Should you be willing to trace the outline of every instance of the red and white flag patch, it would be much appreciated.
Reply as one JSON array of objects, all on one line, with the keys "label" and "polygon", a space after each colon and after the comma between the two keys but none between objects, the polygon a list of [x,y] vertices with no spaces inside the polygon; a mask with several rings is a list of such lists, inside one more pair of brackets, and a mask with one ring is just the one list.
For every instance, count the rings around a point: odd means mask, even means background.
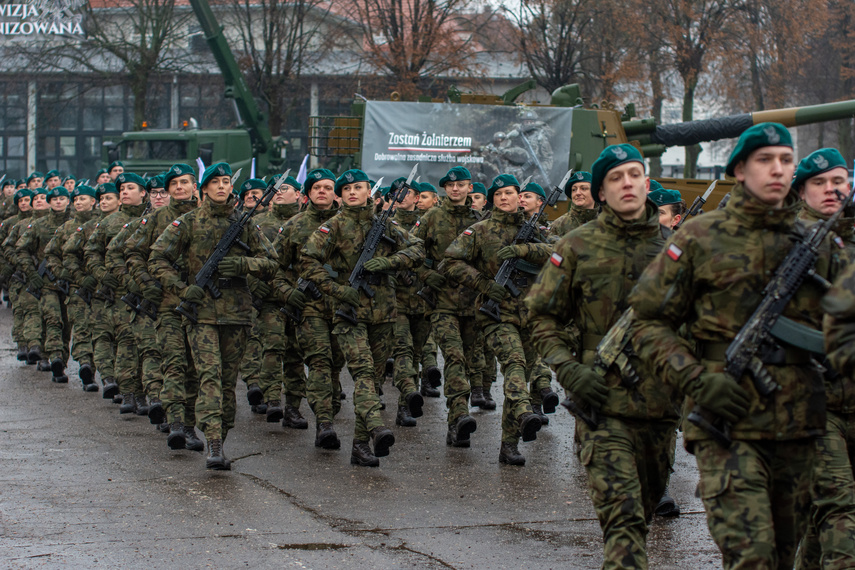
[{"label": "red and white flag patch", "polygon": [[144,217],[141,222],[141,225],[146,225],[147,221],[146,217],[145,219]]},{"label": "red and white flag patch", "polygon": [[172,225],[177,227],[181,225],[179,224],[182,223],[178,220],[176,220],[172,222]]},{"label": "red and white flag patch", "polygon": [[674,261],[678,261],[684,251],[675,244],[671,244],[666,251],[666,254]]},{"label": "red and white flag patch", "polygon": [[845,249],[845,244],[842,238],[838,236],[835,236],[833,240],[836,245],[841,249]]},{"label": "red and white flag patch", "polygon": [[416,222],[414,227],[419,227],[420,223],[420,220]]},{"label": "red and white flag patch", "polygon": [[330,232],[330,228],[329,228],[325,226],[320,226],[319,229],[320,232],[327,234]]},{"label": "red and white flag patch", "polygon": [[563,261],[563,257],[557,253],[553,253],[550,258],[550,262],[556,267],[560,267]]},{"label": "red and white flag patch", "polygon": [[474,233],[472,229],[467,229],[463,232],[463,236],[464,235],[468,236],[473,234]]}]

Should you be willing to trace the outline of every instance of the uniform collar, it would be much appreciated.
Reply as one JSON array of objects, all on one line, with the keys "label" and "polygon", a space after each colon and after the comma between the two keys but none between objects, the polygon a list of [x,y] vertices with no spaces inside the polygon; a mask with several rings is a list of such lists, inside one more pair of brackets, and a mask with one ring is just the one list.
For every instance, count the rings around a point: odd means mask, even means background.
[{"label": "uniform collar", "polygon": [[93,209],[85,211],[75,212],[74,217],[75,221],[81,224],[85,223],[94,218],[97,212]]},{"label": "uniform collar", "polygon": [[226,203],[222,204],[218,204],[209,199],[203,200],[201,208],[209,213],[214,217],[220,217],[227,218],[234,212],[237,199],[234,195],[230,195]]},{"label": "uniform collar", "polygon": [[311,217],[320,221],[324,221],[332,217],[338,213],[339,209],[335,207],[335,203],[329,208],[325,210],[321,210],[316,207],[310,200],[306,209],[307,215],[313,216]]},{"label": "uniform collar", "polygon": [[[852,241],[855,236],[855,218],[849,217],[845,217],[841,215],[834,227],[834,233],[848,241]],[[827,221],[831,216],[827,216],[812,208],[805,203],[802,203],[802,208],[798,216],[802,220],[808,222]]]},{"label": "uniform collar", "polygon": [[140,217],[146,209],[147,204],[145,201],[140,204],[131,206],[129,205],[120,205],[119,210],[127,214],[131,217]]},{"label": "uniform collar", "polygon": [[342,214],[349,218],[359,221],[373,220],[374,216],[374,206],[372,202],[367,205],[358,207],[343,205],[341,210]]},{"label": "uniform collar", "polygon": [[650,200],[645,201],[645,210],[641,218],[635,220],[627,221],[620,217],[609,207],[607,203],[603,203],[601,207],[601,211],[596,218],[597,222],[601,227],[613,232],[639,235],[652,234],[658,231],[660,227],[658,209]]},{"label": "uniform collar", "polygon": [[526,216],[522,210],[518,210],[514,212],[505,212],[495,207],[492,211],[491,219],[501,224],[512,225],[516,225],[518,226],[525,222]]},{"label": "uniform collar", "polygon": [[286,220],[298,213],[300,209],[299,206],[299,202],[295,202],[290,204],[274,204],[272,207],[272,212],[274,216],[281,220]]},{"label": "uniform collar", "polygon": [[776,209],[759,201],[748,193],[741,183],[737,183],[731,192],[731,198],[725,207],[726,211],[742,221],[747,226],[753,228],[774,228],[778,227],[788,229],[792,226],[801,205],[801,201],[792,189],[786,197],[782,208]]}]

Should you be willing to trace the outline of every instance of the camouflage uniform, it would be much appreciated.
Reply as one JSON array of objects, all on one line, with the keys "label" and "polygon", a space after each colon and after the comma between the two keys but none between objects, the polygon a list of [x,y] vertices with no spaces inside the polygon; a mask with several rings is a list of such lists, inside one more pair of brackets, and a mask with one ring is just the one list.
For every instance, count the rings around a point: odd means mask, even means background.
[{"label": "camouflage uniform", "polygon": [[[533,342],[546,363],[557,369],[566,363],[592,364],[600,341],[627,308],[627,296],[644,268],[663,247],[666,230],[658,224],[658,209],[649,201],[641,220],[626,222],[606,205],[596,221],[570,232],[557,243],[549,263],[545,264],[525,303],[530,310]],[[589,492],[603,532],[604,548],[604,568],[617,567],[647,568],[646,545],[649,521],[664,490],[670,465],[669,459],[670,441],[679,417],[679,393],[664,385],[654,375],[647,375],[633,388],[624,387],[619,371],[613,368],[605,375],[608,397],[598,413],[600,420],[596,430],[576,418],[576,426],[581,442],[581,461],[588,473]],[[567,328],[572,323],[581,331],[583,350],[580,355],[573,350],[574,340]],[[641,372],[640,362],[634,358],[630,362]],[[581,401],[576,404],[586,408],[586,403]]]},{"label": "camouflage uniform", "polygon": [[[806,533],[800,545],[796,565],[797,570],[825,568],[845,568],[855,566],[855,467],[855,379],[850,367],[850,374],[825,374],[826,402],[826,433],[817,439],[816,460],[813,477],[811,514]],[[835,231],[844,242],[850,256],[855,254],[855,232],[853,228],[854,218],[841,217],[835,227]],[[808,225],[828,218],[805,204],[799,216]],[[829,299],[835,298],[839,293],[839,288],[830,292]]]},{"label": "camouflage uniform", "polygon": [[[341,387],[339,376],[344,364],[344,358],[336,336],[331,334],[334,311],[338,308],[337,300],[327,294],[320,299],[314,299],[310,296],[302,312],[303,320],[298,324],[299,334],[295,336],[299,342],[299,351],[308,369],[306,396],[309,405],[316,418],[316,424],[331,422],[341,409]],[[274,241],[273,247],[282,270],[277,276],[273,286],[278,290],[283,290],[285,285],[293,285],[294,274],[302,270],[303,262],[300,251],[310,236],[323,224],[338,213],[337,209],[318,210],[310,201],[305,210],[295,215],[284,224],[281,232]]]},{"label": "camouflage uniform", "polygon": [[580,226],[596,218],[599,213],[599,208],[595,207],[591,209],[584,209],[571,202],[570,210],[551,223],[549,230],[549,236],[560,238]]},{"label": "camouflage uniform", "polygon": [[88,325],[88,307],[81,297],[73,294],[79,283],[75,283],[72,276],[63,265],[63,245],[87,222],[95,217],[97,212],[93,210],[79,212],[75,212],[73,218],[67,221],[59,227],[45,249],[45,257],[48,267],[58,279],[64,279],[68,284],[69,294],[65,301],[68,325],[73,342],[71,346],[71,357],[81,365],[88,364],[93,367],[91,332]]},{"label": "camouflage uniform", "polygon": [[[197,423],[209,441],[224,440],[234,424],[236,407],[235,386],[251,322],[251,296],[244,276],[217,280],[222,296],[216,300],[208,296],[198,307],[197,323],[186,326],[188,340],[200,382],[196,411]],[[217,204],[205,199],[200,206],[172,222],[151,247],[148,272],[162,283],[164,289],[178,296],[187,288],[223,235],[239,216],[234,210],[235,200],[233,196],[226,204]],[[228,254],[240,257],[246,265],[247,272],[264,279],[272,279],[276,268],[267,241],[254,225],[248,224],[240,238],[249,248],[248,252],[235,244]],[[188,265],[189,283],[184,282],[180,273],[173,265],[183,257]]]},{"label": "camouflage uniform", "polygon": [[[394,345],[394,324],[397,317],[392,275],[372,274],[369,280],[376,294],[370,298],[360,291],[361,303],[355,308],[358,321],[356,326],[335,316],[332,334],[336,336],[354,381],[354,406],[356,418],[354,430],[354,441],[367,443],[371,431],[383,425],[380,415],[380,402],[375,383],[378,378],[383,378],[386,360],[392,353]],[[373,205],[362,207],[352,207],[344,205],[340,212],[327,221],[309,236],[301,252],[304,270],[301,277],[315,283],[327,295],[340,298],[359,255],[366,236],[374,221]],[[374,257],[388,257],[393,263],[393,270],[405,270],[419,264],[425,256],[422,240],[413,237],[398,226],[396,222],[388,220],[386,235],[396,242],[394,246],[381,239]],[[325,268],[325,264],[329,265],[336,278]]]},{"label": "camouflage uniform", "polygon": [[[13,342],[27,350],[27,339],[23,335],[22,311],[15,309],[19,302],[19,296],[25,289],[22,279],[13,276],[17,268],[13,258],[8,258],[6,254],[7,249],[4,245],[0,250],[0,258],[3,264],[2,271],[3,278],[8,284],[10,299],[13,309],[13,322],[11,332]],[[0,225],[0,244],[3,244],[12,228],[20,222],[27,220],[31,217],[31,210],[6,218]]]},{"label": "camouflage uniform", "polygon": [[[724,370],[724,351],[756,308],[769,278],[791,248],[793,233],[803,233],[803,226],[794,222],[800,201],[792,191],[781,209],[772,209],[752,198],[738,183],[727,206],[687,221],[646,269],[629,299],[638,317],[632,342],[641,359],[655,368],[655,375],[685,392],[699,385],[698,375],[720,373]],[[825,391],[822,377],[804,350],[788,346],[785,356],[767,357],[765,369],[780,388],[767,398],[761,397],[747,376],[737,380],[750,399],[748,414],[731,427],[732,446],[726,450],[701,429],[688,421],[683,427],[688,449],[695,453],[700,473],[699,491],[704,503],[711,534],[722,552],[725,568],[792,567],[795,549],[807,519],[815,438],[825,431]],[[801,324],[819,329],[821,288],[808,279],[788,304],[783,315]],[[833,280],[845,252],[829,240],[820,245],[816,273]],[[698,345],[697,350],[676,332],[684,324]],[[688,396],[685,410],[691,410],[696,403]]]},{"label": "camouflage uniform", "polygon": [[27,286],[27,274],[19,262],[17,251],[17,243],[32,224],[51,213],[49,209],[47,210],[33,211],[30,218],[19,221],[10,231],[4,244],[7,259],[13,260],[16,270],[23,281],[17,304],[13,305],[13,311],[20,311],[22,335],[28,347],[39,347],[44,357],[44,331],[39,300],[32,295],[26,292]]},{"label": "camouflage uniform", "polygon": [[[533,282],[533,275],[519,271],[513,282],[522,293],[519,297],[508,297],[499,304],[501,322],[496,322],[478,312],[479,325],[484,329],[485,342],[489,344],[501,364],[504,378],[504,401],[502,421],[502,442],[516,444],[520,437],[519,423],[523,415],[532,412],[530,397],[527,387],[527,381],[534,369],[537,357],[530,342],[530,332],[527,326],[528,311],[523,304],[523,296]],[[527,221],[522,211],[511,213],[494,210],[490,218],[475,224],[463,232],[450,244],[445,253],[444,271],[450,279],[473,291],[479,291],[484,294],[472,307],[477,307],[487,300],[486,291],[502,264],[496,255],[498,250],[513,243],[521,227]],[[525,249],[524,261],[539,267],[547,260],[551,251],[551,246],[541,243],[531,243],[517,247]]]},{"label": "camouflage uniform", "polygon": [[[483,351],[478,350],[477,343],[480,326],[476,323],[475,314],[478,291],[456,283],[448,283],[442,291],[435,291],[436,307],[429,309],[433,339],[437,342],[445,360],[443,375],[445,379],[444,390],[448,410],[447,421],[450,426],[461,416],[469,413],[468,401],[471,386],[481,386],[483,382]],[[424,265],[418,272],[423,282],[444,258],[447,247],[467,228],[478,221],[478,215],[471,209],[471,200],[467,199],[465,204],[456,207],[446,200],[439,206],[426,211],[413,229],[413,235],[423,240],[426,254]]]},{"label": "camouflage uniform", "polygon": [[[104,299],[103,305],[99,303],[93,317],[97,324],[93,328],[95,361],[104,378],[105,367],[102,363],[109,360],[113,362],[113,370],[120,395],[133,395],[135,402],[144,403],[145,399],[139,374],[139,356],[131,323],[131,309],[119,299],[128,291],[120,279],[120,287],[112,292],[113,300]],[[135,206],[121,205],[117,211],[105,217],[96,224],[93,232],[83,249],[86,262],[86,269],[98,282],[103,292],[107,292],[103,281],[109,270],[105,261],[109,244],[130,221],[141,216],[147,207],[147,202]]]},{"label": "camouflage uniform", "polygon": [[[174,310],[181,300],[168,289],[163,288],[163,297],[158,307],[155,331],[157,343],[160,349],[162,383],[160,396],[166,416],[166,422],[171,424],[178,423],[191,427],[196,424],[195,405],[198,392],[199,382],[182,318]],[[129,271],[134,280],[143,287],[152,286],[156,281],[149,272],[148,263],[151,247],[163,232],[173,221],[196,208],[198,201],[194,198],[184,201],[170,200],[169,204],[142,218],[139,227],[126,242],[126,259]],[[182,273],[182,280],[187,281],[186,261],[180,258],[176,265]]]}]

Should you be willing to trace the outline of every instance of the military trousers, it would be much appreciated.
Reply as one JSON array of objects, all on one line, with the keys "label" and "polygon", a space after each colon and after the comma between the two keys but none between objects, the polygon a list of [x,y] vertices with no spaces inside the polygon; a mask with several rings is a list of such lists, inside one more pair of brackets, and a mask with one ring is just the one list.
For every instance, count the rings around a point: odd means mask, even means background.
[{"label": "military trousers", "polygon": [[258,384],[264,393],[264,402],[281,401],[284,386],[284,404],[298,408],[306,394],[306,378],[303,363],[298,350],[294,326],[274,303],[265,303],[261,312],[257,315],[256,326],[261,343],[261,359],[258,374]]},{"label": "military trousers", "polygon": [[530,397],[527,386],[527,379],[537,359],[528,330],[509,323],[495,323],[484,326],[485,342],[491,347],[499,362],[504,379],[504,398],[502,420],[502,443],[518,443],[520,436],[518,418],[526,412],[532,412]]},{"label": "military trousers", "polygon": [[[431,366],[438,367],[437,356],[438,348],[431,331],[427,338],[422,349],[421,361],[420,362],[423,370]],[[425,318],[430,322],[429,316]]]},{"label": "military trousers", "polygon": [[343,352],[346,363],[354,382],[354,394],[353,399],[355,414],[354,441],[368,441],[371,430],[384,424],[380,414],[380,399],[376,387],[376,378],[382,378],[385,372],[385,363],[392,351],[395,335],[395,323],[383,323],[373,324],[361,322],[356,325],[349,323],[341,322],[336,324],[333,331]]},{"label": "military trousers", "polygon": [[44,346],[45,356],[51,360],[55,358],[61,358],[66,364],[69,356],[69,347],[71,332],[64,298],[59,292],[44,287],[41,292],[40,306],[44,327]]},{"label": "military trousers", "polygon": [[115,380],[115,363],[116,351],[115,332],[112,317],[112,306],[107,306],[106,300],[92,297],[91,306],[91,325],[94,361],[103,382],[108,379]]},{"label": "military trousers", "polygon": [[315,316],[306,316],[300,324],[297,337],[304,362],[308,369],[306,396],[309,405],[316,418],[316,423],[331,422],[341,409],[341,393],[340,372],[344,365],[344,358],[337,336],[331,334],[332,328],[329,320]]},{"label": "military trousers", "polygon": [[259,313],[256,309],[252,309],[252,325],[246,343],[245,353],[240,370],[241,378],[247,386],[257,385],[264,390],[259,384],[260,380],[262,353],[262,337],[259,322]]},{"label": "military trousers", "polygon": [[395,329],[396,339],[394,353],[395,364],[394,369],[394,383],[400,394],[399,399],[399,407],[406,404],[404,397],[411,392],[417,391],[418,367],[422,360],[423,349],[431,330],[431,324],[428,318],[420,314],[408,314],[398,313]]},{"label": "military trousers", "polygon": [[855,568],[855,473],[855,413],[840,414],[827,410],[827,433],[816,440],[816,457],[813,475],[811,496],[812,502],[806,533],[800,544],[796,565],[797,570],[819,569],[834,570],[846,568]]},{"label": "military trousers", "polygon": [[236,404],[235,392],[237,379],[245,349],[250,327],[242,325],[218,325],[199,323],[187,325],[187,335],[195,366],[199,376],[199,392],[196,402],[196,422],[208,440],[224,440],[235,424]]},{"label": "military trousers", "polygon": [[580,462],[584,465],[588,475],[589,493],[603,533],[604,553],[603,569],[631,568],[644,569],[648,567],[646,548],[648,525],[659,499],[664,492],[670,466],[669,457],[670,443],[677,421],[649,421],[601,416],[596,431],[580,420],[576,424],[581,443]]},{"label": "military trousers", "polygon": [[140,365],[139,350],[134,331],[136,324],[131,322],[136,315],[126,304],[120,302],[112,305],[110,311],[116,349],[114,369],[118,386],[121,394],[134,394],[139,398],[144,398],[143,385],[140,376]]},{"label": "military trousers", "polygon": [[20,298],[22,294],[26,294],[24,284],[12,278],[9,283],[9,291],[13,312],[13,321],[11,333],[13,341],[17,344],[27,345],[27,340],[24,334],[23,312],[20,308]]},{"label": "military trousers", "polygon": [[175,304],[162,303],[159,311],[156,326],[156,335],[161,354],[161,368],[163,380],[160,396],[166,416],[166,421],[170,423],[178,422],[190,426],[196,425],[196,414],[195,409],[199,388],[199,381],[182,318],[171,310]]},{"label": "military trousers", "polygon": [[726,449],[712,440],[694,441],[694,451],[700,473],[699,491],[704,504],[710,533],[722,554],[723,568],[727,570],[792,568],[794,561],[796,548],[805,528],[810,506],[810,489],[815,453],[815,443],[813,438],[787,441],[772,441],[734,440],[730,448]]},{"label": "military trousers", "polygon": [[531,372],[529,378],[529,388],[532,404],[540,405],[542,402],[540,391],[545,388],[551,388],[552,377],[552,373],[548,366],[545,365],[538,356],[531,368]]},{"label": "military trousers", "polygon": [[478,345],[479,326],[474,316],[459,316],[454,314],[433,312],[431,316],[431,328],[433,336],[443,354],[444,360],[444,392],[448,411],[447,421],[450,426],[462,415],[469,413],[468,402],[472,386],[481,386],[484,367],[483,352]]},{"label": "military trousers", "polygon": [[132,326],[136,339],[138,349],[139,365],[143,390],[149,399],[154,398],[160,398],[163,382],[161,355],[160,347],[158,345],[155,321],[146,315],[142,314],[132,314]]},{"label": "military trousers", "polygon": [[31,294],[26,291],[26,285],[24,285],[18,299],[17,303],[13,305],[13,311],[20,312],[22,325],[22,334],[24,338],[24,342],[28,347],[37,346],[44,350],[44,330],[39,301]]},{"label": "military trousers", "polygon": [[[82,298],[72,292],[67,299],[67,313],[69,322],[71,329],[71,355],[74,360],[81,364],[88,363],[92,365],[93,359],[92,332],[90,318],[90,308]],[[77,290],[72,285],[71,290]]]}]

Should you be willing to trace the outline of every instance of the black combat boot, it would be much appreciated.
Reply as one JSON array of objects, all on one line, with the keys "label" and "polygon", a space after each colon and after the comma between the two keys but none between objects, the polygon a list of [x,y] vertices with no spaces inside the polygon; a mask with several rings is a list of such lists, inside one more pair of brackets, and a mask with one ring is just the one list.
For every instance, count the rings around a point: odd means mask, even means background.
[{"label": "black combat boot", "polygon": [[170,432],[170,425],[168,422],[164,421],[164,422],[160,424],[157,426],[157,430],[161,433],[165,434],[169,434]]},{"label": "black combat boot", "polygon": [[657,516],[666,517],[680,517],[680,508],[676,503],[676,502],[668,493],[667,486],[664,493],[654,511]]},{"label": "black combat boot", "polygon": [[353,440],[352,452],[350,462],[354,465],[374,467],[379,466],[379,459],[373,454],[367,441],[361,441]]},{"label": "black combat boot", "polygon": [[436,398],[440,397],[440,392],[438,389],[431,387],[429,382],[424,376],[420,383],[420,392],[422,396],[427,397],[431,397]]},{"label": "black combat boot", "polygon": [[389,455],[389,448],[393,446],[395,442],[395,438],[393,432],[384,426],[378,426],[370,431],[373,444],[373,452],[376,457],[384,457]]},{"label": "black combat boot", "polygon": [[158,425],[164,422],[165,414],[161,400],[157,398],[152,398],[150,401],[148,411],[148,417],[151,424]]},{"label": "black combat boot", "polygon": [[50,362],[47,358],[42,358],[37,364],[37,370],[40,371],[49,372],[51,371],[51,367]]},{"label": "black combat boot", "polygon": [[51,360],[50,365],[50,369],[54,377],[58,377],[64,375],[65,364],[64,360],[60,357],[56,357]]},{"label": "black combat boot", "polygon": [[168,447],[173,450],[186,449],[186,435],[183,424],[180,422],[174,422],[169,425],[170,428],[167,440]]},{"label": "black combat boot", "polygon": [[416,419],[412,417],[408,406],[404,405],[398,407],[395,423],[399,426],[406,427],[415,427],[417,423]]},{"label": "black combat boot", "polygon": [[560,401],[559,395],[552,390],[553,389],[547,387],[540,390],[540,394],[542,402],[543,412],[546,414],[550,414],[554,413]]},{"label": "black combat boot", "polygon": [[262,403],[260,404],[251,406],[251,411],[253,414],[260,415],[265,415],[267,411],[267,405],[266,403]]},{"label": "black combat boot", "polygon": [[535,441],[537,432],[541,429],[541,422],[540,417],[530,412],[526,412],[521,414],[518,420],[523,442]]},{"label": "black combat boot", "polygon": [[394,358],[388,358],[385,364],[384,374],[387,379],[392,380],[394,376]]},{"label": "black combat boot", "polygon": [[317,427],[315,446],[318,447],[329,450],[336,450],[340,448],[340,441],[335,431],[331,422],[320,422]]},{"label": "black combat boot", "polygon": [[422,396],[419,392],[415,391],[405,395],[405,401],[410,414],[413,418],[417,418],[423,416],[423,409],[424,401]]},{"label": "black combat boot", "polygon": [[540,418],[541,422],[541,426],[545,426],[549,424],[549,418],[543,412],[541,404],[536,404],[532,403],[531,406],[534,414]]},{"label": "black combat boot", "polygon": [[98,392],[98,387],[94,380],[94,371],[92,365],[88,362],[80,365],[78,374],[83,386],[84,391],[91,392]]},{"label": "black combat boot", "polygon": [[271,401],[267,402],[266,419],[266,423],[276,423],[283,419],[284,413],[280,401],[276,400]]},{"label": "black combat boot", "polygon": [[29,347],[27,357],[27,365],[36,365],[42,359],[41,354],[39,346],[36,345]]},{"label": "black combat boot", "polygon": [[263,403],[263,399],[264,395],[262,391],[257,384],[253,384],[248,386],[247,397],[248,401],[251,406],[257,406]]},{"label": "black combat boot", "polygon": [[446,440],[447,445],[451,445],[455,447],[464,448],[470,447],[470,435],[476,431],[477,427],[476,420],[467,414],[463,414],[449,425]]},{"label": "black combat boot", "polygon": [[17,348],[17,360],[19,361],[26,362],[28,359],[28,351],[26,346],[22,343],[18,343]]},{"label": "black combat boot", "polygon": [[118,393],[112,397],[112,403],[119,405],[123,403],[123,395]]},{"label": "black combat boot", "polygon": [[63,374],[59,376],[52,375],[51,380],[56,383],[62,383],[60,384],[68,383],[69,379],[68,379],[67,375]]},{"label": "black combat boot", "polygon": [[476,386],[471,388],[470,398],[470,402],[471,406],[476,407],[482,408],[486,402],[484,397],[483,388],[480,386]]},{"label": "black combat boot", "polygon": [[103,389],[102,394],[102,398],[107,399],[112,399],[119,394],[119,388],[114,378],[107,378],[102,378]]},{"label": "black combat boot", "polygon": [[135,397],[135,402],[136,406],[134,412],[137,416],[147,416],[148,414],[149,407],[146,402],[146,396],[143,394],[136,394]]},{"label": "black combat boot", "polygon": [[183,429],[185,436],[185,449],[193,451],[204,451],[204,442],[196,436],[195,426],[184,426]]},{"label": "black combat boot", "polygon": [[442,372],[435,366],[428,366],[424,371],[424,376],[427,380],[429,385],[433,388],[437,388],[441,386]]},{"label": "black combat boot", "polygon": [[230,463],[227,462],[223,452],[223,441],[218,439],[208,441],[208,456],[206,460],[206,468],[214,470],[230,470]]},{"label": "black combat boot", "polygon": [[485,403],[481,408],[485,410],[496,410],[496,403],[491,394],[491,386],[482,387]]},{"label": "black combat boot", "polygon": [[524,466],[526,461],[524,456],[518,451],[517,443],[510,443],[502,442],[500,449],[499,460],[500,464],[514,465],[519,466]]},{"label": "black combat boot", "polygon": [[288,427],[294,429],[308,429],[308,422],[301,414],[297,408],[286,404],[283,411],[283,416],[282,423],[283,427]]},{"label": "black combat boot", "polygon": [[133,393],[122,394],[123,400],[121,406],[120,404],[119,413],[122,414],[135,413],[136,409],[136,402],[135,397]]}]

